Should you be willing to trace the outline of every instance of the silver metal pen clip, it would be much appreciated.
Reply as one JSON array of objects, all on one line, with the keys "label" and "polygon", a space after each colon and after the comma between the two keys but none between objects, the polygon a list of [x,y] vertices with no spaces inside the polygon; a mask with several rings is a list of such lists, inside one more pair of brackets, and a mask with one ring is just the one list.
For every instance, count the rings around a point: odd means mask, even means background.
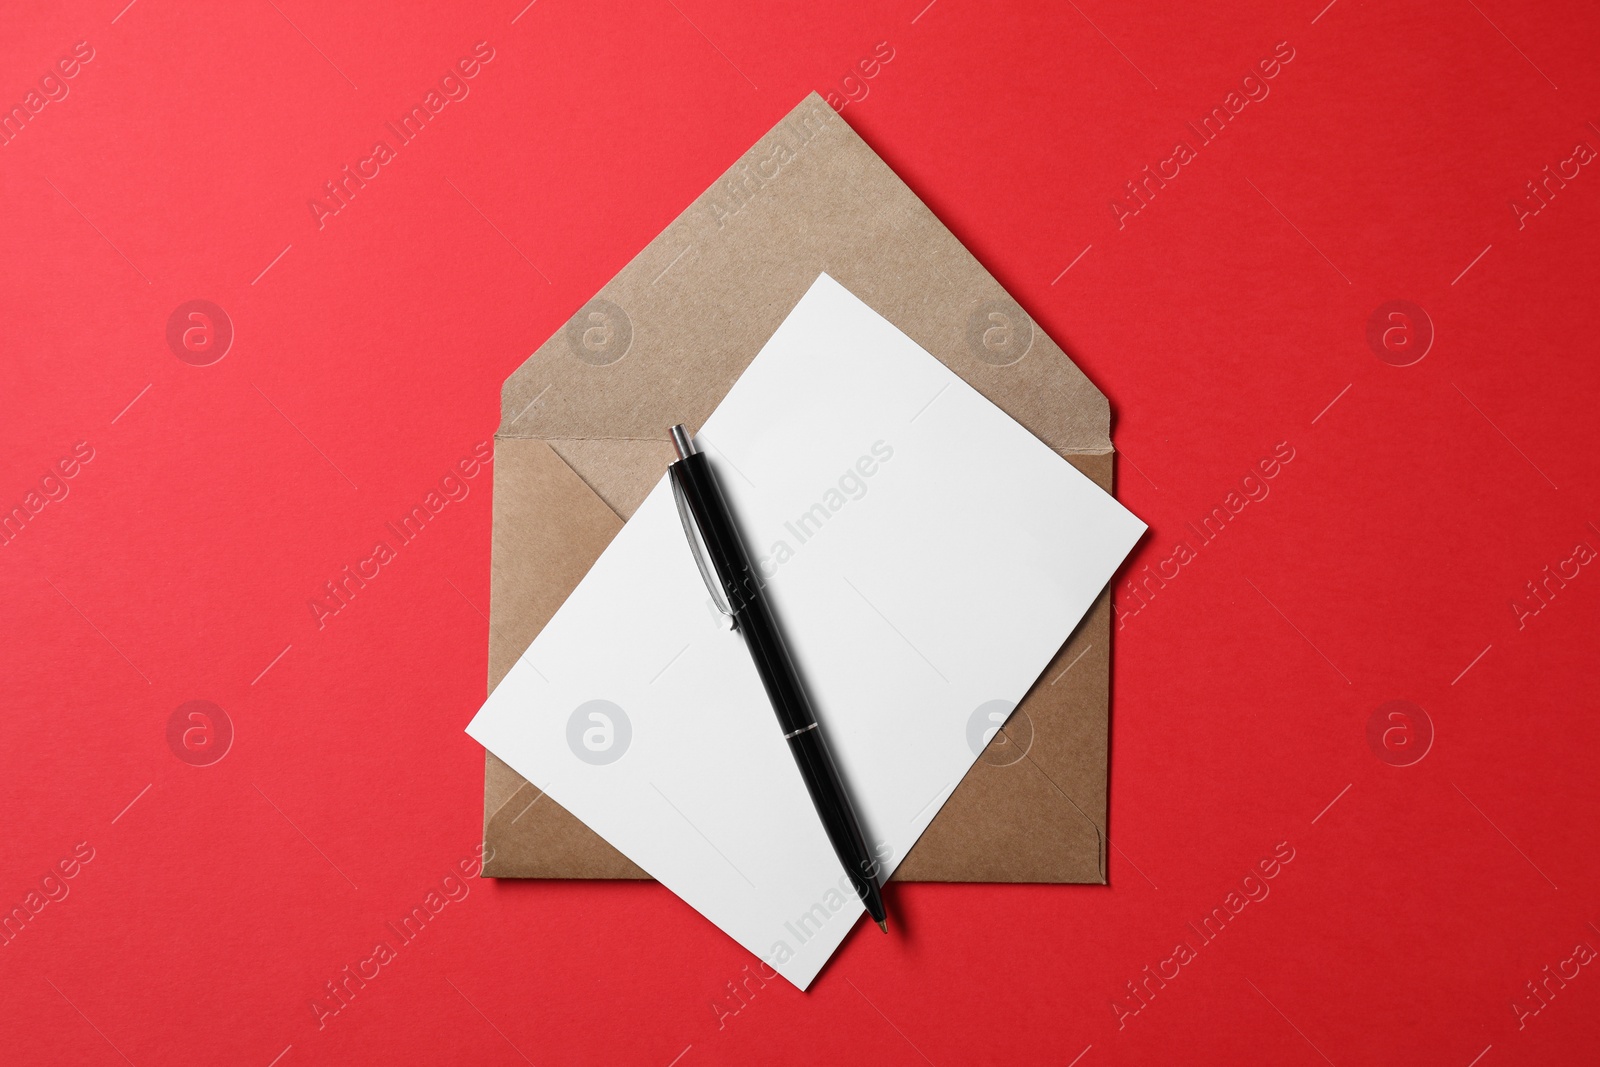
[{"label": "silver metal pen clip", "polygon": [[[710,595],[712,606],[726,621],[730,629],[735,617],[723,589],[714,572],[704,540],[691,513],[685,496],[677,480],[668,475],[678,512],[692,556]],[[670,432],[679,461],[698,451],[686,429],[681,424],[672,427]]]}]

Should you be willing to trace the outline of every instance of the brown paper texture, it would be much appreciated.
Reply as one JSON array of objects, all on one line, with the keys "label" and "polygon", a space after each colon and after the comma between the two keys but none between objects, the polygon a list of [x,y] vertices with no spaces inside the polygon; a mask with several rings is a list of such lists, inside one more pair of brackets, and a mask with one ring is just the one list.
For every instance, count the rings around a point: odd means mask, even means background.
[{"label": "brown paper texture", "polygon": [[[1108,401],[879,157],[815,94],[811,94],[659,235],[504,383],[495,461],[489,685],[496,686],[658,480],[672,457],[666,427],[702,423],[820,272],[827,272],[1106,490],[1113,488]],[[899,881],[1104,882],[1110,625],[1109,596],[1103,591],[1092,610],[981,756],[894,874]],[[491,877],[647,878],[643,871],[490,753],[486,764],[484,834]]]}]

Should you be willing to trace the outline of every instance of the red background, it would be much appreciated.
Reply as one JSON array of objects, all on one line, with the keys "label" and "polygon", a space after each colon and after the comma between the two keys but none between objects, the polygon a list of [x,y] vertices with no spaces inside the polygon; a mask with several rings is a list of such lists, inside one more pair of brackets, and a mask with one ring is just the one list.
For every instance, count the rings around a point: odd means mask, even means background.
[{"label": "red background", "polygon": [[[866,1062],[1428,1064],[1593,1062],[1600,1040],[1600,972],[1586,966],[1535,1015],[1524,984],[1600,939],[1594,691],[1600,574],[1587,566],[1520,625],[1512,601],[1583,542],[1600,549],[1593,323],[1600,178],[1587,166],[1522,226],[1510,202],[1582,140],[1600,148],[1600,21],[1588,4],[1303,2],[982,4],[969,0],[374,3],[101,1],[14,9],[0,38],[0,103],[15,104],[80,40],[95,56],[1,153],[0,507],[17,505],[82,440],[95,456],[0,552],[2,905],[15,907],[82,841],[95,855],[0,953],[0,1057],[7,1062],[177,1064]],[[1280,441],[1296,459],[1116,634],[1109,887],[896,886],[896,936],[858,930],[807,995],[776,982],[715,1010],[750,957],[662,888],[478,881],[322,1028],[308,1004],[477,846],[483,752],[461,730],[484,697],[490,475],[320,630],[306,603],[497,426],[500,381],[749,145],[811,89],[858,96],[842,112],[1113,400],[1121,498],[1153,527],[1124,574],[1155,564]],[[481,39],[495,50],[470,89],[320,230],[306,204]],[[1284,40],[1295,56],[1222,134],[1120,229],[1111,200]],[[1112,1004],[1282,841],[1296,856],[1220,936],[1122,1024]],[[191,298],[222,306],[237,334],[221,362],[192,367],[166,344],[167,317]],[[221,762],[192,767],[166,741],[173,710],[199,698],[222,707],[236,734]],[[1437,335],[1421,362],[1393,367],[1367,342],[1367,319],[1391,299],[1417,304]],[[1436,736],[1420,763],[1393,765],[1411,749],[1368,744],[1368,719],[1396,698],[1420,705]],[[882,41],[894,52],[870,80],[843,81]]]}]

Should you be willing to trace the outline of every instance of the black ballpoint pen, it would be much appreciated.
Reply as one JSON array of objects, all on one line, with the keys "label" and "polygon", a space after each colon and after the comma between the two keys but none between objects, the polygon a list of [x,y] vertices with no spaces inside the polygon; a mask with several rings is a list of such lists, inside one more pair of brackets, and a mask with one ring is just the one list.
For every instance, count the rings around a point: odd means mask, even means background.
[{"label": "black ballpoint pen", "polygon": [[714,601],[725,600],[725,610],[744,639],[810,795],[836,853],[866,909],[882,930],[887,931],[886,912],[876,875],[877,865],[871,854],[813,710],[775,620],[760,579],[751,562],[725,498],[706,459],[682,424],[670,430],[677,460],[668,467],[674,495],[692,553]]}]

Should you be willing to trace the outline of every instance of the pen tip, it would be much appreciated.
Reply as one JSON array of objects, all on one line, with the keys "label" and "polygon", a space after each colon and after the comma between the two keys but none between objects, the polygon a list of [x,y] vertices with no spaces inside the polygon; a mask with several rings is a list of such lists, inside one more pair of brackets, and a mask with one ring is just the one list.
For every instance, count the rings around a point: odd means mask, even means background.
[{"label": "pen tip", "polygon": [[887,934],[888,930],[886,919],[882,920],[877,920],[877,924],[882,931]]}]

